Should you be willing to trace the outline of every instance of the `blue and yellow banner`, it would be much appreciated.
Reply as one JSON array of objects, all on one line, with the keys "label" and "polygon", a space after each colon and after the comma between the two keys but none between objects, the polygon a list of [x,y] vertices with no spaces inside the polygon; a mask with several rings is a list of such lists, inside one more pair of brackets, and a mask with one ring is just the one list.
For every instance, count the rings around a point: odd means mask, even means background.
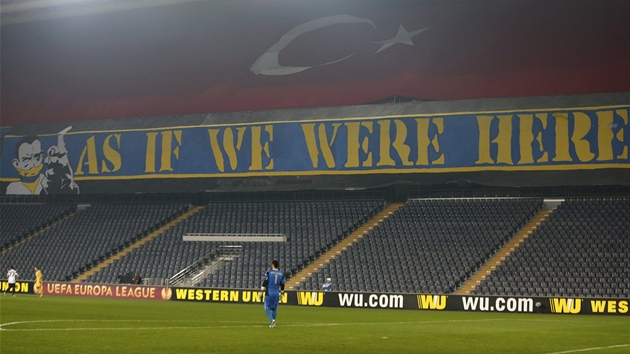
[{"label": "blue and yellow banner", "polygon": [[[87,180],[104,180],[270,176],[389,174],[495,171],[568,170],[615,168],[628,168],[630,137],[628,114],[630,106],[611,106],[605,107],[406,115],[300,121],[298,116],[294,121],[270,122],[128,130],[79,131],[67,129],[59,134],[29,137],[7,135],[3,138],[2,182],[14,182],[27,179],[29,175],[44,174],[46,161],[63,163],[65,158],[76,183]],[[35,166],[39,157],[44,168]]]}]

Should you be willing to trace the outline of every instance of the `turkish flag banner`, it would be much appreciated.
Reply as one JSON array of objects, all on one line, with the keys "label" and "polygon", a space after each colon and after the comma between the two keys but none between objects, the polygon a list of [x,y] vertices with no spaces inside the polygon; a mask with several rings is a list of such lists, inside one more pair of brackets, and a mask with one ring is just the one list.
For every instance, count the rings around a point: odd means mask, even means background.
[{"label": "turkish flag banner", "polygon": [[301,2],[240,0],[227,2],[183,1],[170,5],[113,11],[99,11],[79,15],[2,24],[2,114],[3,126],[28,123],[333,106],[361,105],[396,96],[417,100],[453,100],[510,97],[564,95],[630,91],[630,2],[624,0],[406,1],[333,1]]}]

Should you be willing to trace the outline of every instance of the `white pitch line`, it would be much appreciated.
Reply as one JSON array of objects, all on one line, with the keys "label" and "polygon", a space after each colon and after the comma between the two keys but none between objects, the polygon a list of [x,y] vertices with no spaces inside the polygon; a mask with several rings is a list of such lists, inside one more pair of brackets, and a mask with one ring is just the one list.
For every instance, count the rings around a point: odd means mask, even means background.
[{"label": "white pitch line", "polygon": [[[267,327],[268,325],[258,325],[202,326],[178,326],[156,327],[115,327],[117,328],[101,327],[73,328],[44,328],[16,329],[4,328],[7,326],[38,323],[73,322],[145,322],[182,322],[199,323],[199,321],[190,321],[150,320],[146,321],[142,320],[44,320],[40,321],[23,321],[0,324],[0,331],[12,332],[17,331],[83,331],[106,330],[151,330],[200,329],[214,329],[246,328]],[[345,326],[390,325],[425,324],[450,323],[502,321],[505,319],[486,319],[482,320],[456,320],[434,321],[387,322],[353,323],[305,323],[283,324],[282,327],[318,327]],[[244,324],[249,322],[240,322]]]},{"label": "white pitch line", "polygon": [[579,349],[564,351],[559,352],[547,353],[545,354],[561,354],[572,353],[590,351],[619,348],[626,347],[630,346],[630,344],[619,344],[621,345],[617,345],[602,347],[596,347]]}]

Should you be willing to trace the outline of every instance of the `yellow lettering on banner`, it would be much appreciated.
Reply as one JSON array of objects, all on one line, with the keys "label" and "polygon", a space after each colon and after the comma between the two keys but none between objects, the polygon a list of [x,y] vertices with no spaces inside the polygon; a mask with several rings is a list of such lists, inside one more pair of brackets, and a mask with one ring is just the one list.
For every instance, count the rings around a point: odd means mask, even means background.
[{"label": "yellow lettering on banner", "polygon": [[431,144],[431,140],[428,134],[429,132],[429,127],[430,119],[424,119],[416,118],[417,140],[418,158],[417,156],[416,165],[420,165],[425,166],[429,165],[429,145]]},{"label": "yellow lettering on banner", "polygon": [[[425,166],[431,164],[444,164],[444,154],[440,152],[440,147],[438,137],[444,133],[443,117],[436,117],[436,118],[424,119],[419,118],[415,119],[417,132],[417,144],[418,156],[416,161],[416,165],[421,165]],[[432,146],[436,153],[440,153],[436,159],[429,161],[429,146]],[[432,139],[429,135],[429,129],[431,124],[436,128],[437,132]]]},{"label": "yellow lettering on banner", "polygon": [[490,135],[490,129],[493,118],[493,116],[488,116],[482,115],[480,116],[476,116],[479,131],[478,150],[478,158],[475,164],[494,164],[494,161],[491,156],[491,151],[490,144],[491,140]]},{"label": "yellow lettering on banner", "polygon": [[593,313],[600,313],[604,312],[606,305],[606,301],[596,300],[592,300],[590,301],[591,305],[591,309]]},{"label": "yellow lettering on banner", "polygon": [[409,160],[411,149],[405,142],[407,138],[408,134],[407,128],[403,121],[399,120],[393,120],[396,128],[396,133],[395,138],[393,144],[394,149],[398,154],[403,165],[405,166],[409,166],[413,165],[413,162]]},{"label": "yellow lettering on banner", "polygon": [[90,174],[98,174],[98,164],[96,151],[95,136],[91,136],[91,137],[87,139],[86,144],[80,156],[76,171],[75,170],[75,175],[83,175],[84,173],[83,169],[84,165],[87,165],[89,175]]},{"label": "yellow lettering on banner", "polygon": [[208,131],[210,140],[211,148],[215,161],[217,169],[221,172],[225,171],[223,155],[218,141],[218,137],[219,129],[209,129]]},{"label": "yellow lettering on banner", "polygon": [[175,288],[176,299],[180,300],[185,299],[186,299],[187,295],[187,290],[185,289],[177,288],[176,290]]},{"label": "yellow lettering on banner", "polygon": [[[612,160],[615,158],[628,158],[628,145],[623,146],[622,153],[618,156],[614,156],[613,147],[614,140],[624,143],[624,134],[623,127],[620,127],[616,135],[614,131],[617,126],[614,121],[615,116],[614,116],[613,111],[598,111],[596,113],[598,117],[598,152],[599,150],[597,161],[607,161]],[[624,122],[626,126],[628,122],[628,110],[616,110],[615,112]]]},{"label": "yellow lettering on banner", "polygon": [[598,152],[597,161],[608,161],[613,160],[613,147],[612,145],[614,137],[613,129],[612,129],[614,118],[612,111],[597,111],[596,114],[598,118]]},{"label": "yellow lettering on banner", "polygon": [[402,120],[394,120],[394,124],[396,128],[393,144],[391,141],[391,120],[381,120],[376,122],[379,126],[380,132],[380,141],[379,139],[380,152],[379,161],[377,162],[377,166],[396,166],[396,161],[391,157],[390,153],[392,146],[400,158],[402,164],[408,166],[413,164],[409,159],[411,148],[404,143],[407,137],[407,128]]},{"label": "yellow lettering on banner", "polygon": [[[165,171],[173,171],[172,164],[172,156],[175,156],[175,159],[179,159],[179,150],[182,143],[182,130],[177,130],[169,131],[171,130],[161,132],[162,141],[161,162],[160,172]],[[176,145],[177,146],[173,147],[173,137],[175,137]]]},{"label": "yellow lettering on banner", "polygon": [[513,164],[512,155],[512,148],[511,144],[512,138],[512,115],[500,115],[497,117],[499,120],[499,131],[496,138],[492,142],[496,143],[498,147],[497,159],[497,163],[504,163],[512,165]]},{"label": "yellow lettering on banner", "polygon": [[253,292],[251,296],[251,302],[260,302],[264,301],[264,294],[258,291],[254,292]]},{"label": "yellow lettering on banner", "polygon": [[231,291],[229,291],[229,301],[234,302],[238,302],[239,300],[239,291],[233,290]]},{"label": "yellow lettering on banner", "polygon": [[316,124],[308,124],[301,124],[301,126],[313,168],[318,168],[319,164],[319,154],[321,153],[327,168],[335,168],[336,165],[334,159],[331,148],[337,136],[338,130],[341,125],[340,123],[332,123],[333,130],[331,138],[329,140],[326,130],[326,124],[322,123],[317,125],[317,135],[315,132],[315,128]]},{"label": "yellow lettering on banner", "polygon": [[[536,153],[542,156],[535,161],[539,163],[548,161],[548,153],[544,149],[542,137],[542,131],[547,127],[547,114],[541,113],[536,114],[522,114],[518,115],[519,119],[520,137],[519,135],[520,155],[520,159],[517,164],[530,164],[534,163],[534,156],[533,147],[534,141],[538,141],[539,149]],[[537,119],[542,124],[542,130],[534,133],[534,119]]]},{"label": "yellow lettering on banner", "polygon": [[[347,143],[347,160],[344,167],[349,168],[355,168],[360,166],[365,167],[372,167],[372,153],[369,149],[369,135],[367,135],[361,141],[361,128],[365,128],[369,134],[373,133],[373,122],[351,122],[349,123],[344,123],[345,128],[346,126],[348,140]],[[365,154],[365,158],[361,162],[360,153]]]},{"label": "yellow lettering on banner", "polygon": [[431,309],[442,310],[446,308],[447,296],[443,295],[417,295],[418,304],[420,309]]},{"label": "yellow lettering on banner", "polygon": [[628,312],[628,301],[624,300],[590,300],[592,313],[620,313],[624,314]]},{"label": "yellow lettering on banner", "polygon": [[[102,162],[101,172],[115,172],[121,169],[122,164],[122,160],[119,151],[115,149],[111,146],[110,141],[112,137],[115,138],[116,145],[119,150],[120,148],[121,138],[121,134],[109,134],[105,139],[103,146],[103,153],[105,158]],[[108,167],[106,162],[108,162],[112,165],[111,169]]]},{"label": "yellow lettering on banner", "polygon": [[242,295],[243,302],[247,303],[251,301],[252,296],[252,292],[250,291],[244,291]]},{"label": "yellow lettering on banner", "polygon": [[240,151],[243,143],[243,139],[246,128],[240,127],[242,128],[236,128],[237,132],[237,137],[235,142],[233,128],[224,128],[223,133],[223,144],[221,145],[219,141],[219,129],[209,129],[210,142],[217,169],[221,172],[225,172],[225,160],[223,154],[227,156],[231,169],[236,170],[238,166],[238,162],[237,151]]},{"label": "yellow lettering on banner", "polygon": [[16,292],[20,292],[27,293],[29,290],[29,283],[20,282],[16,282],[15,285],[15,290]]},{"label": "yellow lettering on banner", "polygon": [[[169,130],[160,132],[161,142],[161,148],[159,172],[166,171],[173,171],[172,165],[173,155],[175,159],[179,159],[180,146],[182,145],[182,130]],[[158,133],[154,132],[146,133],[147,138],[145,160],[145,173],[152,173],[156,172],[157,146],[157,139]],[[173,141],[173,137],[175,138],[175,142]]]},{"label": "yellow lettering on banner", "polygon": [[147,139],[146,147],[145,162],[145,173],[152,173],[156,172],[155,164],[156,158],[156,138],[158,133],[152,132],[146,133]]},{"label": "yellow lettering on banner", "polygon": [[562,313],[579,314],[581,311],[581,305],[582,299],[564,298],[551,298],[550,301],[551,311],[554,313]]},{"label": "yellow lettering on banner", "polygon": [[552,115],[555,120],[555,155],[552,161],[557,162],[567,162],[572,160],[570,155],[569,142],[569,122],[567,113],[553,113]]},{"label": "yellow lettering on banner", "polygon": [[574,146],[577,157],[581,162],[586,162],[594,160],[595,154],[591,150],[591,143],[585,139],[586,135],[590,132],[591,126],[591,121],[590,117],[586,114],[581,112],[573,112],[574,122],[574,129],[572,137],[571,135],[571,140]]},{"label": "yellow lettering on banner", "polygon": [[575,153],[578,160],[582,162],[592,161],[596,155],[592,151],[591,143],[585,138],[591,129],[591,118],[586,114],[582,112],[573,112],[573,133],[569,134],[569,115],[566,113],[555,113],[551,116],[555,117],[556,155],[552,160],[555,162],[565,162],[572,161],[570,150],[571,145],[574,147]]},{"label": "yellow lettering on banner", "polygon": [[[628,119],[628,110],[616,110],[617,115],[622,119],[626,128],[628,127],[629,120]],[[624,159],[628,159],[628,152],[629,146],[628,148],[628,143],[625,143],[623,148],[621,154],[617,156],[617,158]],[[624,142],[624,128],[620,127],[616,135],[616,139],[623,144]]]},{"label": "yellow lettering on banner", "polygon": [[219,301],[220,299],[220,292],[218,291],[213,291],[212,298],[213,301]]},{"label": "yellow lettering on banner", "polygon": [[[491,125],[495,116],[481,116],[476,116],[479,130],[479,149],[478,160],[474,163],[479,164],[490,164],[503,163],[513,165],[511,144],[512,138],[512,115],[500,115],[495,117],[498,119],[498,132],[494,140],[491,135]],[[497,153],[496,160],[492,157],[491,150],[491,143],[497,144]]]},{"label": "yellow lettering on banner", "polygon": [[323,292],[298,292],[296,293],[299,306],[300,305],[309,306],[320,306],[323,304],[324,294]]},{"label": "yellow lettering on banner", "polygon": [[390,153],[391,143],[390,134],[391,120],[382,120],[376,122],[379,126],[380,133],[379,146],[380,147],[379,160],[375,166],[395,166],[395,161],[391,158]]},{"label": "yellow lettering on banner", "polygon": [[231,128],[225,129],[224,134],[223,146],[226,154],[230,163],[231,170],[236,170],[238,166],[237,150],[241,150],[245,128],[240,128],[236,128],[237,132],[237,139],[234,143],[234,134]]},{"label": "yellow lettering on banner", "polygon": [[273,170],[274,164],[273,157],[272,159],[269,150],[269,143],[273,141],[273,125],[265,125],[264,127],[269,139],[263,142],[261,126],[255,126],[251,127],[252,137],[252,154],[251,156],[252,162],[249,168],[250,171],[258,170],[258,171],[263,169],[263,153],[270,162],[265,166],[265,170]]}]

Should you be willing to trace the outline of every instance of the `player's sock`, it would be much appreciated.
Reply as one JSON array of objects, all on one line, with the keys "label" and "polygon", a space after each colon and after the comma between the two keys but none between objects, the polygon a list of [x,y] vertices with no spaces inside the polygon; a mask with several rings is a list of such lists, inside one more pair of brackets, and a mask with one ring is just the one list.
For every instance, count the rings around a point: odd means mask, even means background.
[{"label": "player's sock", "polygon": [[265,308],[265,311],[267,315],[271,322],[274,318],[273,317],[272,310],[268,308]]}]

